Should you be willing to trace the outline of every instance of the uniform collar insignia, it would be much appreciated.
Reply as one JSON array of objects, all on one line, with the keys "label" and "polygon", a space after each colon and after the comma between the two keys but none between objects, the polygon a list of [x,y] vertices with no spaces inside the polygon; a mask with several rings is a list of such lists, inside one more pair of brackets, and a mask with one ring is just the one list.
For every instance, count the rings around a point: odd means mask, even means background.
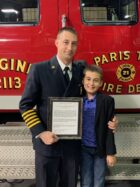
[{"label": "uniform collar insignia", "polygon": [[55,66],[53,65],[52,64],[51,69],[55,69]]}]

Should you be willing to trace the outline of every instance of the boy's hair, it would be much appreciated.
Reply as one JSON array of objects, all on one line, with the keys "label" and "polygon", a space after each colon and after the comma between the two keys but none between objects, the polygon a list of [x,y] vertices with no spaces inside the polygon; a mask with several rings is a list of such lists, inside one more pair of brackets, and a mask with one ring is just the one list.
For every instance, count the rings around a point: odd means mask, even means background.
[{"label": "boy's hair", "polygon": [[102,81],[103,77],[103,71],[101,67],[96,65],[87,65],[84,70],[83,73],[83,78],[84,78],[87,71],[95,72],[99,74]]},{"label": "boy's hair", "polygon": [[72,27],[64,27],[60,29],[59,30],[57,36],[62,33],[62,32],[67,31],[77,36],[77,34],[76,30]]}]

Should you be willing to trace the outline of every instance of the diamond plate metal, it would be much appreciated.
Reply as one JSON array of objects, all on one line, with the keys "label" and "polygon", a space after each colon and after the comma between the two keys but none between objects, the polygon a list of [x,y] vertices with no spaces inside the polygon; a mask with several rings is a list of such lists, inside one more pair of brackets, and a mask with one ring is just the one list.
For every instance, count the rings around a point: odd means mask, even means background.
[{"label": "diamond plate metal", "polygon": [[34,155],[34,151],[32,147],[32,140],[31,135],[29,130],[25,125],[21,125],[21,123],[18,127],[16,123],[9,123],[5,125],[0,125],[0,179],[31,179],[35,178],[35,170],[34,161],[35,157]]},{"label": "diamond plate metal", "polygon": [[[118,159],[117,163],[114,167],[110,168],[109,169],[109,173],[106,177],[106,179],[111,180],[140,180],[140,134],[140,118],[139,114],[119,114],[118,117],[119,123],[117,132],[115,134],[115,139],[117,150],[117,159]],[[133,159],[138,159],[138,163],[134,164],[133,161]]]},{"label": "diamond plate metal", "polygon": [[[35,178],[34,155],[34,151],[32,147],[31,135],[29,130],[23,123],[19,124],[17,121],[12,123],[8,123],[5,125],[0,125],[0,179],[31,179]],[[140,159],[140,119],[139,114],[130,114],[128,115],[120,114],[116,116],[118,116],[119,122],[118,130],[115,134],[115,139],[117,150],[117,157],[118,161],[115,167],[109,168],[109,172],[106,177],[107,180],[140,180],[140,163],[134,164],[133,161],[134,158]]]}]

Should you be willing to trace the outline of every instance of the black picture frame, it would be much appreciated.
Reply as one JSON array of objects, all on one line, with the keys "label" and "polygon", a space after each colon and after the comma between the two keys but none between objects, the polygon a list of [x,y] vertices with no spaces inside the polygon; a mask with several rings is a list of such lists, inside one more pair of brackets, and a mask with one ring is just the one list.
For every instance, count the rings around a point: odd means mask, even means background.
[{"label": "black picture frame", "polygon": [[79,97],[49,97],[48,100],[48,112],[47,121],[48,127],[47,125],[48,130],[53,132],[57,135],[58,135],[60,139],[81,139],[82,135],[82,113],[83,103],[83,99]]}]

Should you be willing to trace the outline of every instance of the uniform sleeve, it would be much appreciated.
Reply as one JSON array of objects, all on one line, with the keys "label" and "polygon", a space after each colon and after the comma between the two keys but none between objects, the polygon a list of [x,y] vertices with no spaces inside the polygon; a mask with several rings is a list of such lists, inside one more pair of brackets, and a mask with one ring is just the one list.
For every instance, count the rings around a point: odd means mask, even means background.
[{"label": "uniform sleeve", "polygon": [[37,66],[36,65],[32,65],[29,73],[27,77],[27,78],[23,94],[19,104],[19,108],[22,116],[28,128],[30,128],[32,135],[35,136],[44,131],[45,129],[39,117],[35,108],[40,97],[39,92],[40,94],[40,86],[39,75],[37,70]]},{"label": "uniform sleeve", "polygon": [[[108,155],[112,155],[116,154],[116,149],[114,135],[113,131],[111,129],[107,128],[107,132],[106,147],[106,154]],[[110,99],[108,101],[108,122],[110,119],[111,121],[114,116],[115,114],[115,105],[114,100],[111,96]]]}]

